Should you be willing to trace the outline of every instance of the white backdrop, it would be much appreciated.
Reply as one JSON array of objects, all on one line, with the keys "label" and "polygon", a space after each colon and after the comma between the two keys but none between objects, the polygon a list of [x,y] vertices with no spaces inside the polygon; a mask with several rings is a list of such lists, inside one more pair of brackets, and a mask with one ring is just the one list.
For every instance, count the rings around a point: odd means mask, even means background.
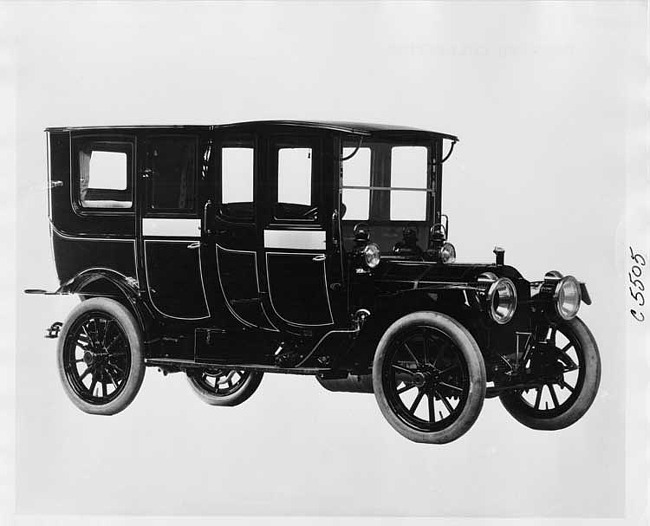
[{"label": "white backdrop", "polygon": [[621,517],[625,507],[625,289],[613,280],[622,273],[616,256],[624,247],[625,179],[630,176],[630,136],[642,83],[645,3],[470,2],[392,3],[84,3],[14,5],[17,60],[18,289],[56,286],[46,218],[46,126],[134,124],[206,124],[269,118],[354,120],[408,125],[457,134],[462,139],[445,168],[444,211],[450,215],[450,234],[461,261],[492,261],[494,244],[506,247],[506,260],[531,280],[554,268],[587,282],[594,304],[581,312],[600,344],[603,366],[600,395],[584,419],[564,431],[549,433],[523,428],[495,400],[487,401],[476,425],[461,440],[445,446],[415,445],[400,436],[383,420],[372,396],[325,392],[312,378],[266,375],[258,392],[239,408],[214,408],[201,404],[180,374],[167,377],[149,369],[139,396],[126,411],[112,418],[91,417],[72,407],[58,382],[54,342],[42,339],[43,328],[66,315],[74,300],[19,295],[16,367],[16,511],[43,514],[335,515]]}]

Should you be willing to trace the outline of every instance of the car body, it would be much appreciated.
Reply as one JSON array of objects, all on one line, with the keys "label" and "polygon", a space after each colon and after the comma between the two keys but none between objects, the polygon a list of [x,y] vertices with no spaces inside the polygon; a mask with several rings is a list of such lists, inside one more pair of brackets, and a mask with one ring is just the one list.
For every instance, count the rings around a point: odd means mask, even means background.
[{"label": "car body", "polygon": [[49,336],[59,336],[59,368],[66,392],[84,412],[109,415],[124,409],[137,393],[147,365],[167,373],[184,372],[198,395],[212,405],[237,405],[253,394],[265,372],[313,375],[330,391],[374,393],[384,416],[402,435],[417,442],[444,443],[462,436],[477,419],[485,397],[499,397],[513,416],[534,429],[559,429],[573,423],[588,410],[599,386],[600,362],[595,339],[576,315],[581,302],[591,303],[585,285],[554,270],[538,281],[527,281],[515,268],[504,263],[504,250],[495,247],[495,261],[482,264],[457,263],[455,249],[447,240],[448,220],[441,210],[443,165],[458,140],[454,135],[404,127],[339,122],[261,121],[209,126],[49,128],[49,213],[53,254],[60,286],[53,294],[76,294],[83,300],[65,322],[52,325]]}]

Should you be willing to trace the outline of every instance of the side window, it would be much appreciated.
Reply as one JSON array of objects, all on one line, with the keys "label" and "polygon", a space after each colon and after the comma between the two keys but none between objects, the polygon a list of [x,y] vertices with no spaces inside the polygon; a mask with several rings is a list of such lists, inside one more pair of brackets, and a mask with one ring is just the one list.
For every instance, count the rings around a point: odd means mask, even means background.
[{"label": "side window", "polygon": [[283,219],[303,221],[316,221],[318,213],[318,208],[315,202],[316,198],[313,186],[314,168],[314,152],[312,148],[299,145],[279,145],[277,149],[277,199],[274,211],[275,219]]},{"label": "side window", "polygon": [[[345,208],[342,217],[345,220],[367,220],[369,217],[370,195],[371,149],[367,147],[362,147],[349,159],[342,162],[343,189],[342,198],[342,202]],[[343,148],[343,158],[351,155],[355,150],[355,148]],[[346,187],[367,187],[365,188],[344,188]]]},{"label": "side window", "polygon": [[162,137],[151,140],[149,144],[149,161],[152,172],[150,179],[150,189],[149,210],[154,211],[185,212],[195,211],[196,205],[197,145],[196,138],[180,137]]},{"label": "side window", "polygon": [[254,217],[254,155],[255,151],[252,142],[224,145],[221,149],[221,200],[220,213],[227,218],[237,220],[252,221]]},{"label": "side window", "polygon": [[82,144],[78,150],[78,201],[82,208],[91,209],[131,209],[133,204],[131,167],[132,163],[132,143],[93,141]]},{"label": "side window", "polygon": [[427,148],[423,146],[401,146],[392,148],[391,165],[391,187],[406,188],[411,190],[391,190],[390,215],[390,220],[408,220],[415,221],[426,220],[427,206],[427,179]]}]

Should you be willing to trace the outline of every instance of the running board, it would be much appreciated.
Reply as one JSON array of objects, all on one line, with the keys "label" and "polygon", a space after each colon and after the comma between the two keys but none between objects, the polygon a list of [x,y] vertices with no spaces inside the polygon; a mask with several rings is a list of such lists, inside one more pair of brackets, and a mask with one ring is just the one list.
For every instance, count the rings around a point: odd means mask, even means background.
[{"label": "running board", "polygon": [[226,364],[214,363],[203,363],[190,360],[167,358],[145,358],[145,366],[173,367],[183,369],[193,368],[208,369],[223,369],[225,368],[232,369],[253,370],[262,372],[288,374],[307,375],[314,375],[331,371],[329,368],[300,368],[280,367],[272,365],[250,364],[236,364],[230,363]]}]

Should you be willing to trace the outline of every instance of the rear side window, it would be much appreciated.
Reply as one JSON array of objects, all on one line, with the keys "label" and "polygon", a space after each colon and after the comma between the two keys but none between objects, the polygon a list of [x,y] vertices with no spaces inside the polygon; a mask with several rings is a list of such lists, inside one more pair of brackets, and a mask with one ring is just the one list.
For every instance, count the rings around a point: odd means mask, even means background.
[{"label": "rear side window", "polygon": [[149,161],[152,172],[150,179],[150,186],[151,190],[149,208],[153,211],[190,212],[195,210],[196,198],[195,182],[197,173],[197,139],[190,137],[161,137],[150,139],[149,154]]},{"label": "rear side window", "polygon": [[133,205],[132,188],[131,182],[132,148],[130,143],[110,142],[90,142],[81,146],[78,151],[78,201],[81,207],[91,209],[131,209]]}]

